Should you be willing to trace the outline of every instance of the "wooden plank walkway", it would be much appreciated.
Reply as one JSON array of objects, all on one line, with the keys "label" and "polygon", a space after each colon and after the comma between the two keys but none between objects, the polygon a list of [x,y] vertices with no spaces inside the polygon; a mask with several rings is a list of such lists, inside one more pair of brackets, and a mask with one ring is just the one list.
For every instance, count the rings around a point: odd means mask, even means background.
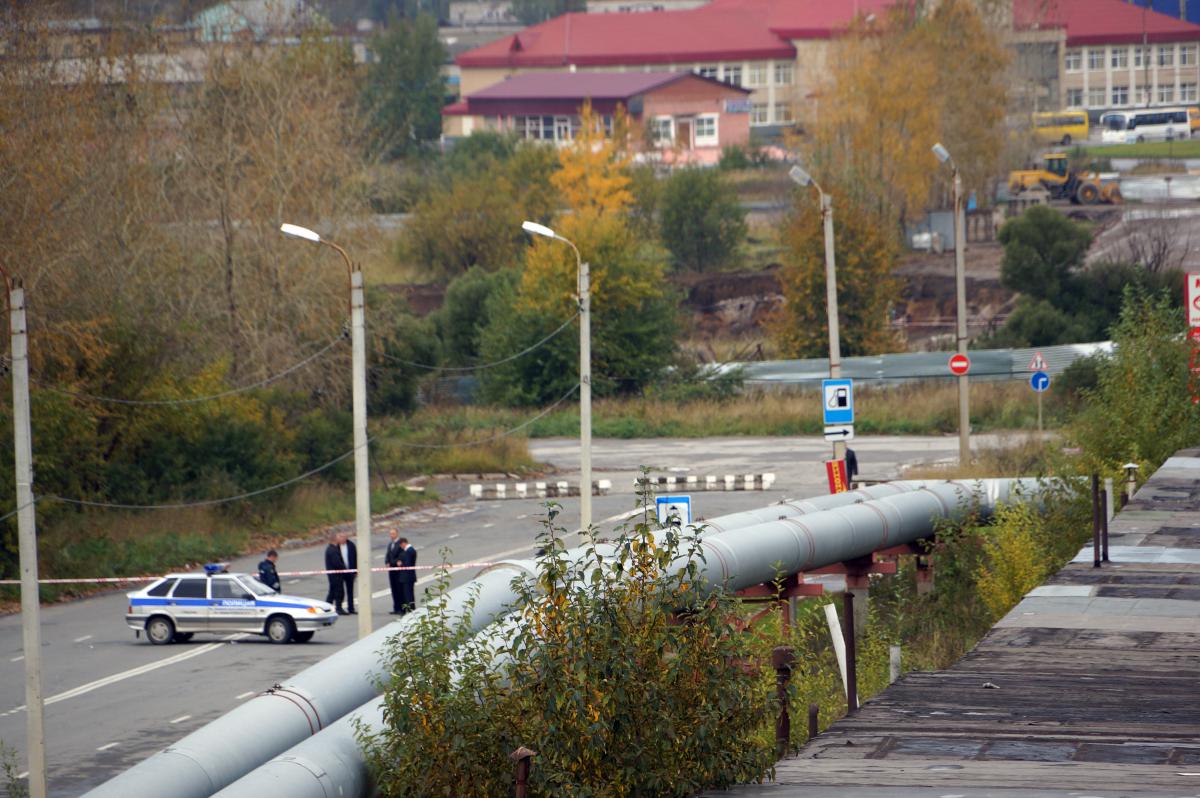
[{"label": "wooden plank walkway", "polygon": [[1110,563],[1094,569],[1090,541],[1075,560],[1026,597],[962,660],[944,672],[909,674],[813,740],[798,755],[778,763],[775,782],[708,795],[774,798],[864,798],[936,796],[943,798],[1015,798],[1019,796],[1114,798],[1121,796],[1200,796],[1200,448],[1180,452],[1155,474],[1110,525]]}]

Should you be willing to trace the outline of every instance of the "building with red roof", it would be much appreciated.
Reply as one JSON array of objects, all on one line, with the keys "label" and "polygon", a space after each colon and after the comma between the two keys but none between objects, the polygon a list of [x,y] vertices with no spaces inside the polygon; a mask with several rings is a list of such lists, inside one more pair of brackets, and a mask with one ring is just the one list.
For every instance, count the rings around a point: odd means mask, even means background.
[{"label": "building with red roof", "polygon": [[[829,45],[857,18],[867,20],[904,0],[713,0],[700,8],[626,13],[566,14],[462,54],[457,60],[464,97],[512,75],[530,71],[580,70],[620,72],[688,71],[750,90],[751,127],[768,128],[789,124],[807,111],[826,64]],[[1012,0],[1009,42],[1017,53],[1016,83],[1034,110],[1069,106],[1094,109],[1131,104],[1193,103],[1198,101],[1200,26],[1118,0]]]},{"label": "building with red roof", "polygon": [[581,108],[587,101],[608,126],[620,107],[645,130],[643,149],[657,153],[666,162],[716,163],[724,147],[749,143],[749,90],[686,72],[558,72],[523,72],[472,94],[443,110],[443,133],[450,138],[469,134],[478,129],[512,131],[520,138],[563,145],[574,138],[579,128]]}]

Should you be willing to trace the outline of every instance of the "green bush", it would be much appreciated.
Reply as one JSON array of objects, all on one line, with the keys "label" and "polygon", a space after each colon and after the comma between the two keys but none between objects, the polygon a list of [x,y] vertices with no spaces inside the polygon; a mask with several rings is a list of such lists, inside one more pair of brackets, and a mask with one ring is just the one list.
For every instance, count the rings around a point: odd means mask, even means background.
[{"label": "green bush", "polygon": [[661,233],[663,243],[671,253],[673,266],[677,269],[691,269],[699,271],[711,271],[732,264],[745,240],[747,229],[743,212],[735,191],[718,170],[687,168],[673,173],[663,187],[661,203]]},{"label": "green bush", "polygon": [[762,779],[770,771],[773,755],[769,739],[761,733],[770,691],[762,673],[750,666],[754,636],[734,633],[727,622],[737,601],[723,593],[708,595],[694,589],[699,564],[693,539],[667,533],[659,537],[644,524],[622,532],[605,558],[592,549],[580,563],[568,558],[553,507],[540,542],[545,551],[533,575],[513,581],[519,596],[515,622],[494,635],[471,636],[469,624],[450,622],[439,599],[401,635],[388,641],[388,687],[384,694],[385,729],[358,733],[381,796],[504,795],[511,786],[511,765],[506,756],[522,744],[538,752],[532,774],[531,795],[575,797],[609,795],[688,796],[702,789]]}]

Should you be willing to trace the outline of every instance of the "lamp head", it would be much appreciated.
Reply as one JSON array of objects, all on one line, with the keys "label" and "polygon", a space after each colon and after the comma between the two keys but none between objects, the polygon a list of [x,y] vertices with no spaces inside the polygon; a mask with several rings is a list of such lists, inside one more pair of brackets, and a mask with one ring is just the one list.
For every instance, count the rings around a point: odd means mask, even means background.
[{"label": "lamp head", "polygon": [[1132,479],[1139,469],[1139,464],[1132,462],[1128,462],[1121,467],[1126,471],[1127,478]]},{"label": "lamp head", "polygon": [[316,243],[322,242],[319,234],[307,228],[287,223],[283,223],[280,228],[281,231],[285,236],[307,240]]},{"label": "lamp head", "polygon": [[558,238],[559,236],[551,229],[543,225],[527,220],[522,223],[522,229],[526,232],[535,235],[551,238]]},{"label": "lamp head", "polygon": [[941,163],[946,163],[951,160],[951,156],[948,150],[939,142],[932,146],[932,151],[933,153]]},{"label": "lamp head", "polygon": [[791,167],[788,173],[789,176],[793,181],[802,186],[808,186],[812,182],[812,178],[804,169],[797,165]]}]

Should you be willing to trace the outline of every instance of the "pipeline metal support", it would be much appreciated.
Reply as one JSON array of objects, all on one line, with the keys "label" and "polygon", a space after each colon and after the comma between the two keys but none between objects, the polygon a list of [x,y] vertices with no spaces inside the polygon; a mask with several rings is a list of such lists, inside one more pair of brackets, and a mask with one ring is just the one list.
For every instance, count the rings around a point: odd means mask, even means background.
[{"label": "pipeline metal support", "polygon": [[528,798],[529,778],[532,757],[537,753],[527,747],[521,746],[509,755],[510,760],[514,762],[514,798]]},{"label": "pipeline metal support", "polygon": [[779,708],[775,731],[776,743],[776,759],[783,759],[790,747],[791,730],[789,708],[790,701],[788,687],[791,677],[795,660],[795,653],[793,648],[785,646],[775,647],[772,653],[772,665],[776,673],[776,686]]},{"label": "pipeline metal support", "polygon": [[844,616],[843,621],[844,627],[844,642],[846,650],[847,684],[847,715],[852,714],[858,709],[857,686],[855,629],[854,618],[854,594],[848,589],[843,595]]}]

